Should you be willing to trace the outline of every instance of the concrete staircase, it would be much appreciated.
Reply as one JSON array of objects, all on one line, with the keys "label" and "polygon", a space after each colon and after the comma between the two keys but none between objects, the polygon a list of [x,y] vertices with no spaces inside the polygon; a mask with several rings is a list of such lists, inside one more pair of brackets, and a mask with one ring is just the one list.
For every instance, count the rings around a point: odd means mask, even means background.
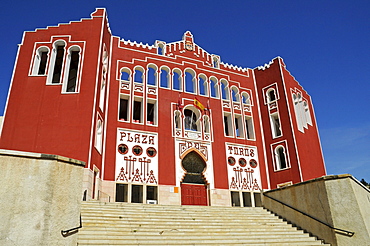
[{"label": "concrete staircase", "polygon": [[218,245],[285,245],[323,245],[320,241],[297,229],[260,207],[251,208],[186,206],[176,206],[94,202],[93,202],[83,202],[81,211],[83,227],[78,233],[78,246],[93,245],[191,245]]}]

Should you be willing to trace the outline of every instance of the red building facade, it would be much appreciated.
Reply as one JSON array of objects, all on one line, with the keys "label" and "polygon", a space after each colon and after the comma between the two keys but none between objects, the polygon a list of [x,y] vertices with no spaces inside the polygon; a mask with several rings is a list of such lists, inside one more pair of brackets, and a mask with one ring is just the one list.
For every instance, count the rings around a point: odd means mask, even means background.
[{"label": "red building facade", "polygon": [[124,40],[111,34],[104,9],[97,9],[90,18],[24,33],[23,39],[19,48],[6,108],[0,142],[0,148],[59,155],[85,161],[84,189],[87,199],[99,199],[110,197],[111,201],[144,203],[253,206],[259,202],[260,189],[271,189],[312,179],[326,174],[311,98],[288,71],[280,56],[264,66],[252,69],[238,67],[223,63],[220,57],[209,53],[197,45],[189,30],[179,42],[156,41],[153,46]]}]

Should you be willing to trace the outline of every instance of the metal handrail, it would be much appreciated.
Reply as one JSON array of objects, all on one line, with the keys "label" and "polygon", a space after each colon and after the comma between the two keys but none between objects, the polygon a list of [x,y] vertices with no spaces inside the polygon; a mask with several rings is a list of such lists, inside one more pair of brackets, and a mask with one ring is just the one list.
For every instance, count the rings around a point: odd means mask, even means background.
[{"label": "metal handrail", "polygon": [[63,237],[66,237],[71,235],[77,233],[78,229],[82,228],[82,222],[81,213],[80,215],[80,225],[77,227],[66,230],[61,230],[61,233]]},{"label": "metal handrail", "polygon": [[304,212],[296,208],[292,207],[292,206],[281,201],[268,195],[267,195],[263,192],[262,191],[263,196],[265,196],[277,202],[294,210],[316,221],[336,231],[338,231],[343,234],[347,236],[351,237],[356,233],[346,230],[337,228],[331,225]]}]

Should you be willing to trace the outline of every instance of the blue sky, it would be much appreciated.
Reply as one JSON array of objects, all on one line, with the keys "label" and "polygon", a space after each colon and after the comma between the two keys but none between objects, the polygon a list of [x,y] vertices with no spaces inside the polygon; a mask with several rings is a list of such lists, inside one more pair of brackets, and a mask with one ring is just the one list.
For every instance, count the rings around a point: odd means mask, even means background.
[{"label": "blue sky", "polygon": [[198,0],[178,1],[142,1],[116,0],[99,1],[91,0],[39,1],[3,0],[0,10],[0,28],[1,34],[0,57],[0,115],[3,113],[18,45],[21,41],[23,31],[49,26],[89,17],[96,7],[103,7],[107,9],[111,29],[113,34],[125,39],[151,44],[156,40],[170,42],[180,40],[185,31],[190,30],[194,36],[195,42],[210,53],[220,55],[223,62],[251,68],[267,63],[276,56],[282,56],[288,69],[312,97],[321,139],[328,174],[338,174],[349,173],[370,183],[370,104],[369,100],[370,84],[370,1],[366,0],[345,1],[341,0],[333,1],[319,0],[305,1],[281,0],[249,1],[245,0],[235,1]]}]

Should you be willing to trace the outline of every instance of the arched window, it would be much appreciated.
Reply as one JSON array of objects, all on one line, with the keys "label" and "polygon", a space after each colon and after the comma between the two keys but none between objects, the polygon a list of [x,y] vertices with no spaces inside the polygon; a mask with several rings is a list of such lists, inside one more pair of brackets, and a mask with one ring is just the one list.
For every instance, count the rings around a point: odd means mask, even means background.
[{"label": "arched window", "polygon": [[276,168],[277,170],[286,169],[288,167],[286,155],[284,146],[279,145],[279,146],[275,148],[275,154]]},{"label": "arched window", "polygon": [[65,49],[65,42],[62,40],[58,40],[53,44],[53,48],[52,52],[51,57],[50,67],[48,75],[48,83],[56,84],[61,83],[61,79],[63,64]]},{"label": "arched window", "polygon": [[213,57],[213,67],[215,68],[219,68],[219,61],[218,57]]},{"label": "arched window", "polygon": [[134,73],[134,82],[139,83],[143,83],[143,69],[141,68],[135,68]]},{"label": "arched window", "polygon": [[101,120],[99,119],[97,122],[96,131],[95,146],[97,150],[101,153],[102,147],[102,142],[103,128],[103,124]]},{"label": "arched window", "polygon": [[121,80],[130,81],[130,75],[131,73],[129,69],[128,68],[125,68],[121,69],[121,74],[120,78]]},{"label": "arched window", "polygon": [[269,89],[267,92],[267,101],[268,103],[273,102],[277,99],[276,96],[276,94],[275,89]]},{"label": "arched window", "polygon": [[66,67],[65,71],[66,71],[64,84],[64,90],[67,92],[76,92],[77,90],[78,72],[80,57],[80,51],[81,51],[80,47],[76,46],[73,46],[68,49],[68,53],[66,63]]},{"label": "arched window", "polygon": [[312,125],[312,121],[308,104],[308,102],[303,98],[302,97],[301,93],[296,94],[292,92],[293,101],[294,105],[294,109],[296,117],[297,125],[299,131],[304,132],[304,128],[308,129],[308,125]]},{"label": "arched window", "polygon": [[211,97],[218,98],[219,96],[219,92],[217,79],[213,77],[211,77],[210,80],[210,87]]},{"label": "arched window", "polygon": [[173,72],[173,89],[176,90],[182,90],[182,84],[181,71],[179,69],[175,69]]},{"label": "arched window", "polygon": [[250,97],[248,93],[247,92],[243,92],[242,95],[242,103],[248,105],[250,105],[251,104],[250,99]]},{"label": "arched window", "polygon": [[159,43],[157,49],[157,54],[162,55],[166,54],[165,53],[165,47],[163,43]]},{"label": "arched window", "polygon": [[204,132],[206,133],[210,133],[210,126],[209,117],[206,115],[203,116],[204,126]]},{"label": "arched window", "polygon": [[279,115],[277,112],[275,113],[270,114],[271,125],[272,129],[272,134],[274,138],[282,136],[281,124],[280,123]]},{"label": "arched window", "polygon": [[149,65],[148,69],[147,82],[148,85],[153,85],[153,86],[157,85],[157,69],[154,65],[150,64],[152,65]]},{"label": "arched window", "polygon": [[229,100],[229,90],[227,81],[223,80],[219,81],[221,82],[221,87],[222,99],[227,100]]},{"label": "arched window", "polygon": [[199,81],[198,85],[199,89],[199,94],[202,95],[206,95],[207,97],[208,93],[208,89],[206,76],[202,74],[202,75],[199,76]]},{"label": "arched window", "polygon": [[311,125],[312,125],[312,121],[309,108],[308,103],[305,101],[303,102],[304,106],[304,110],[306,118],[307,123]]},{"label": "arched window", "polygon": [[189,130],[198,131],[198,116],[197,112],[194,111],[196,110],[190,109],[185,109],[184,112],[184,122],[185,130]]},{"label": "arched window", "polygon": [[174,120],[175,128],[177,129],[181,129],[181,116],[180,111],[175,111]]},{"label": "arched window", "polygon": [[162,69],[161,67],[160,80],[160,86],[164,88],[169,88],[169,69],[165,67],[163,67]]},{"label": "arched window", "polygon": [[186,92],[195,93],[195,87],[196,89],[195,82],[195,72],[191,70],[185,70],[185,90]]},{"label": "arched window", "polygon": [[232,95],[232,98],[233,102],[238,102],[240,101],[239,97],[239,93],[238,88],[237,88],[233,86],[231,91]]},{"label": "arched window", "polygon": [[32,75],[45,75],[46,73],[46,68],[48,57],[49,52],[49,48],[47,47],[39,47],[36,52],[34,60],[34,64],[32,72]]},{"label": "arched window", "polygon": [[99,104],[100,109],[103,111],[104,109],[105,95],[105,91],[107,79],[108,61],[108,53],[107,53],[105,45],[104,44],[104,48],[102,58],[102,71],[101,86]]}]

